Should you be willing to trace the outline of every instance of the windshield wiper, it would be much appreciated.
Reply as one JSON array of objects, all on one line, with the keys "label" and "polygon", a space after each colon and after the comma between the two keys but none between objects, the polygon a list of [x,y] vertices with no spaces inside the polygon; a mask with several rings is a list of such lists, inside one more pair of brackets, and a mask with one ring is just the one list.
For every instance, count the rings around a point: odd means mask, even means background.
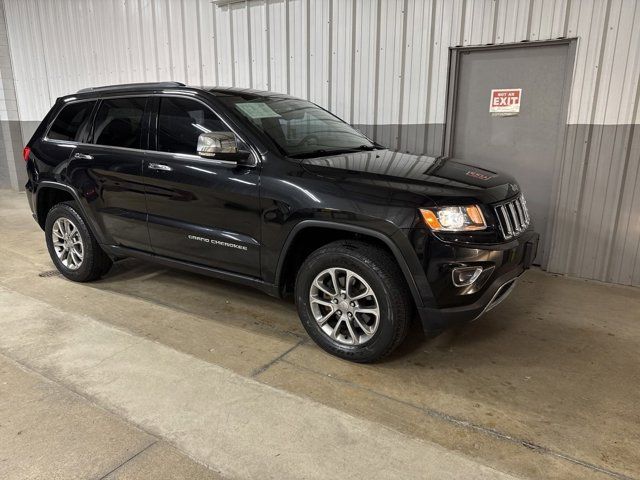
[{"label": "windshield wiper", "polygon": [[378,148],[374,145],[361,145],[357,147],[356,146],[355,150],[364,151],[371,151],[376,149]]},{"label": "windshield wiper", "polygon": [[294,158],[299,159],[309,158],[332,155],[336,155],[348,153],[353,153],[361,151],[369,151],[377,149],[374,146],[362,145],[357,147],[340,149],[317,149],[309,152],[305,152],[289,155],[290,158]]}]

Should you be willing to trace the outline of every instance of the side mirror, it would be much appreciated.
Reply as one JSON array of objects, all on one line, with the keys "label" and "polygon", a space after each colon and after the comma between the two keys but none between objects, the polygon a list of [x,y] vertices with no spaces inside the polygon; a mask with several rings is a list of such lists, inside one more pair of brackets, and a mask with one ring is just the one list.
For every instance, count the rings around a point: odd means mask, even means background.
[{"label": "side mirror", "polygon": [[197,145],[197,154],[204,158],[236,163],[239,161],[247,159],[251,152],[239,150],[237,144],[235,135],[231,132],[216,131],[216,132],[203,133],[199,135]]}]

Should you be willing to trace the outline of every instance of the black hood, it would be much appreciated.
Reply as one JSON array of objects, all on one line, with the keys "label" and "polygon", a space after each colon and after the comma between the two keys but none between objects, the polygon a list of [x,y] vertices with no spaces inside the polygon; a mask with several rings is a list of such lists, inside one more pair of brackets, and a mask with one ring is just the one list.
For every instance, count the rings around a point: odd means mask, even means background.
[{"label": "black hood", "polygon": [[447,203],[447,197],[468,197],[478,199],[485,203],[493,203],[515,196],[519,191],[519,186],[513,177],[507,174],[478,167],[450,158],[408,154],[384,149],[305,159],[301,161],[306,171],[341,182],[355,184],[365,183],[380,187],[399,189],[427,196],[439,203]]}]

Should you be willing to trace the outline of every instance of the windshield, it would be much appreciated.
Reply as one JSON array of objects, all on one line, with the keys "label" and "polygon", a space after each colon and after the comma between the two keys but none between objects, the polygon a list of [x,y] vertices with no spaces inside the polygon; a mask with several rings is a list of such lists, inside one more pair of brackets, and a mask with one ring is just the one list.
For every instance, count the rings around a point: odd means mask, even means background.
[{"label": "windshield", "polygon": [[303,158],[365,150],[372,150],[378,147],[365,136],[338,118],[310,102],[297,99],[277,97],[258,97],[250,100],[237,96],[225,96],[218,98],[247,119],[274,142],[286,155],[296,158]]}]

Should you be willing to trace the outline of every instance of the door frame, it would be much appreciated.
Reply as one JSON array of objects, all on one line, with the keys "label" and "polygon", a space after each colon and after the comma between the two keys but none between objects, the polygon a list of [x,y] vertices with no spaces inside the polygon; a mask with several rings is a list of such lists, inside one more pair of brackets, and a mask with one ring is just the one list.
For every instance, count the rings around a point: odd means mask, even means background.
[{"label": "door frame", "polygon": [[565,71],[562,96],[560,127],[554,158],[554,169],[552,176],[551,196],[552,200],[550,205],[546,228],[547,235],[544,241],[543,255],[541,261],[542,268],[546,269],[550,254],[550,249],[552,245],[553,229],[559,198],[560,175],[562,171],[564,151],[566,143],[567,119],[578,38],[573,37],[550,40],[534,41],[526,41],[515,43],[449,47],[449,57],[445,112],[445,119],[442,149],[443,155],[448,157],[452,156],[456,119],[456,112],[458,93],[460,55],[466,52],[550,46],[557,45],[567,45],[567,65]]}]

